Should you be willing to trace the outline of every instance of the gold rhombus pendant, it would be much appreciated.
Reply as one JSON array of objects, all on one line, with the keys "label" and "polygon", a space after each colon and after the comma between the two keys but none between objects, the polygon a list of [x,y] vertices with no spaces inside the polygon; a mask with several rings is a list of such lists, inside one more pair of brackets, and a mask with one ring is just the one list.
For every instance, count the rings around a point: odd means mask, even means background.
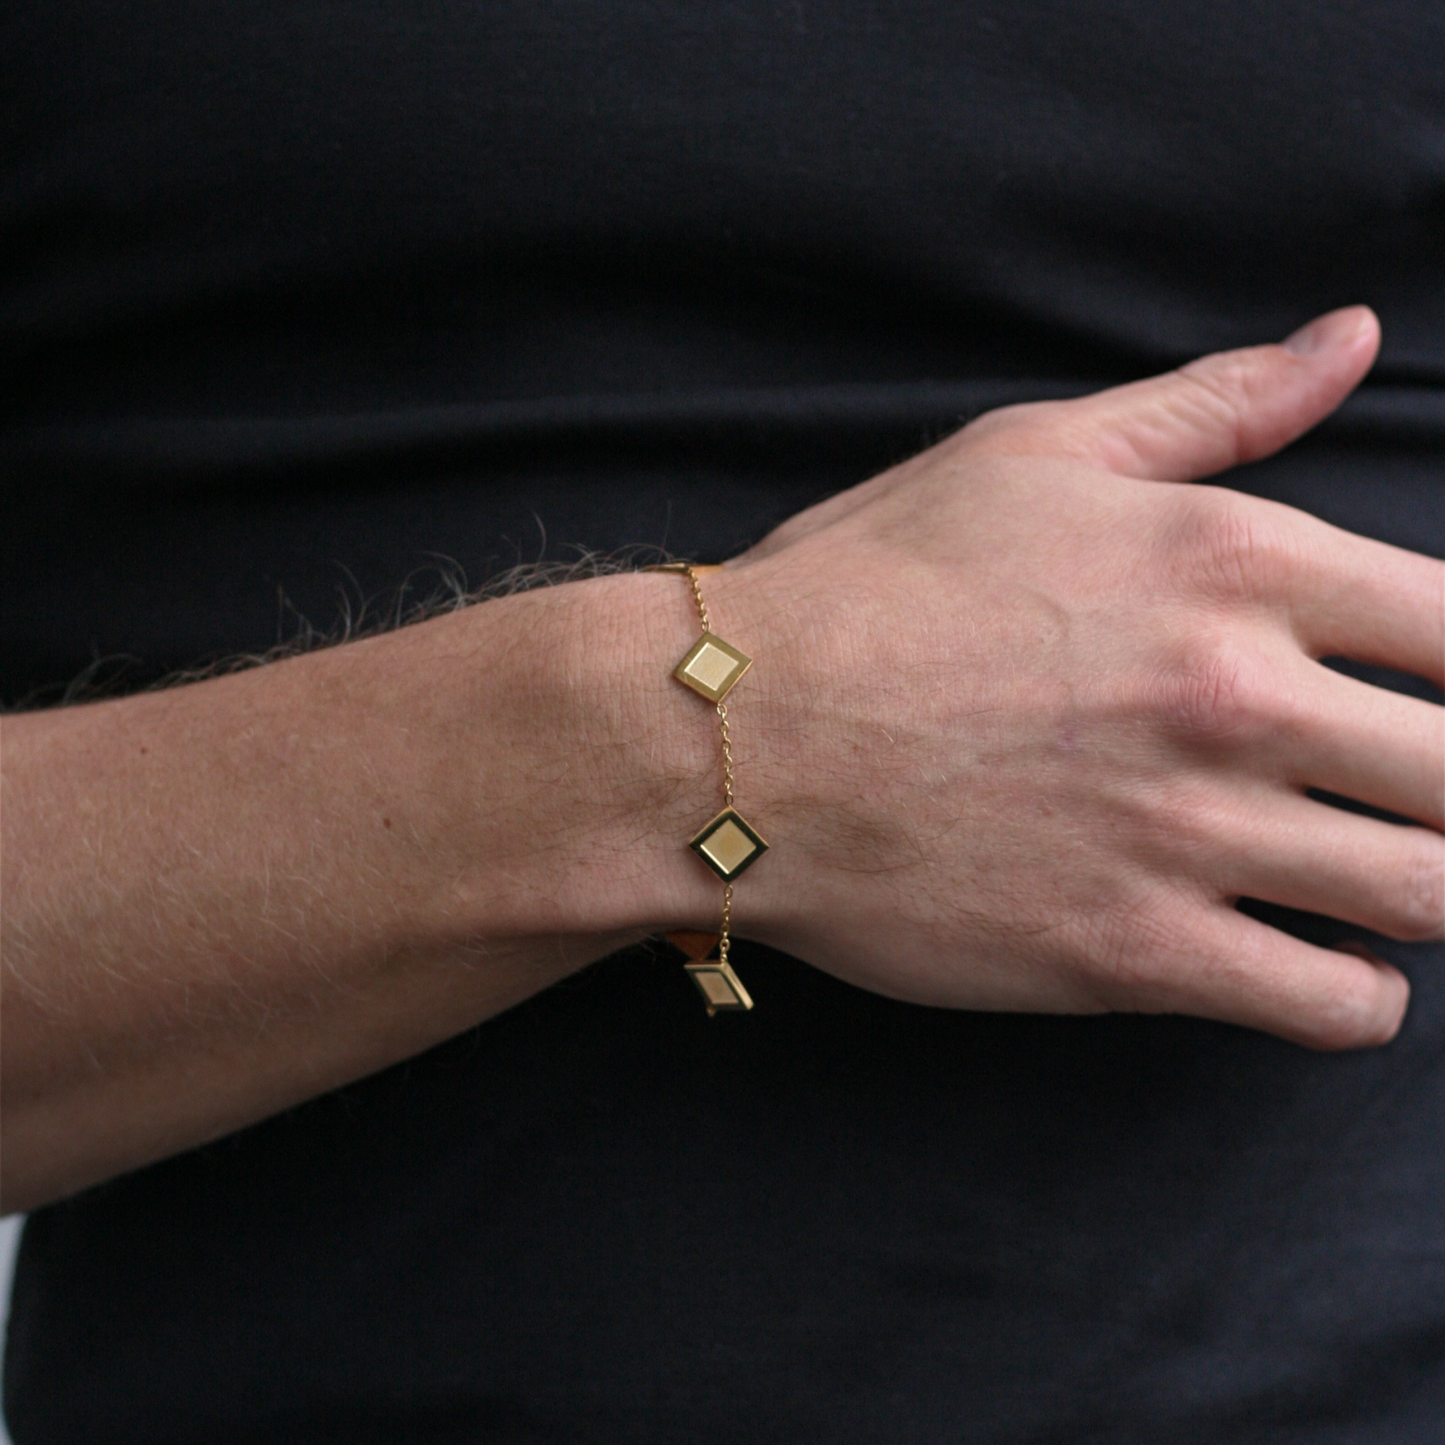
[{"label": "gold rhombus pendant", "polygon": [[677,930],[664,935],[666,941],[690,959],[684,968],[703,997],[710,1017],[718,1011],[746,1011],[752,1009],[753,1002],[746,989],[728,963],[710,956],[720,943],[719,934]]},{"label": "gold rhombus pendant", "polygon": [[768,845],[754,829],[731,807],[726,807],[711,820],[690,840],[689,846],[724,882],[731,882],[739,876],[767,850]]},{"label": "gold rhombus pendant", "polygon": [[705,631],[673,671],[674,677],[711,702],[721,702],[751,666],[751,658],[713,634]]},{"label": "gold rhombus pendant", "polygon": [[685,968],[702,995],[710,1016],[719,1011],[748,1011],[754,1007],[751,997],[729,964],[721,959],[687,964]]}]

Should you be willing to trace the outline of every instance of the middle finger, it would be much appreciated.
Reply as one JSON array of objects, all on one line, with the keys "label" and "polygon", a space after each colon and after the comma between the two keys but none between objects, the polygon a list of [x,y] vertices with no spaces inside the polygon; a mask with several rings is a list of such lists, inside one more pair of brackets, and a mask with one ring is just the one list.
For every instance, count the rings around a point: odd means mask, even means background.
[{"label": "middle finger", "polygon": [[1304,663],[1297,685],[1304,704],[1293,725],[1294,739],[1285,741],[1283,761],[1289,783],[1320,789],[1415,820],[1438,830],[1445,829],[1445,707],[1363,683],[1314,663]]}]

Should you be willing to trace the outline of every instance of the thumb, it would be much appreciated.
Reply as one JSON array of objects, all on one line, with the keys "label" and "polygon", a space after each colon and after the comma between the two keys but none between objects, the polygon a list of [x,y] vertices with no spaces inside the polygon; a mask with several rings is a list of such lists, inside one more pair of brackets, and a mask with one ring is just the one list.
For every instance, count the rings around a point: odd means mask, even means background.
[{"label": "thumb", "polygon": [[1334,411],[1368,371],[1379,349],[1380,325],[1370,308],[1356,305],[1320,316],[1281,343],[1212,354],[1166,374],[1076,400],[1006,408],[981,418],[963,433],[969,444],[992,452],[1038,454],[1073,458],[1126,476],[1185,482],[1271,455]]}]

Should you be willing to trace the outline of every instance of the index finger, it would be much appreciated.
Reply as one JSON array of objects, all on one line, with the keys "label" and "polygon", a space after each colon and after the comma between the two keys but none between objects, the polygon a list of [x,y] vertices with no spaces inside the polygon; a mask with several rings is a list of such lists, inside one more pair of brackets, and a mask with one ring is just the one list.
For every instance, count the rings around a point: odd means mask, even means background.
[{"label": "index finger", "polygon": [[1188,596],[1210,598],[1229,607],[1257,605],[1283,614],[1299,646],[1313,658],[1340,656],[1417,675],[1440,686],[1445,683],[1445,562],[1346,531],[1287,505],[1212,486],[1189,485],[1177,488],[1168,523],[1158,535],[1161,558]]}]

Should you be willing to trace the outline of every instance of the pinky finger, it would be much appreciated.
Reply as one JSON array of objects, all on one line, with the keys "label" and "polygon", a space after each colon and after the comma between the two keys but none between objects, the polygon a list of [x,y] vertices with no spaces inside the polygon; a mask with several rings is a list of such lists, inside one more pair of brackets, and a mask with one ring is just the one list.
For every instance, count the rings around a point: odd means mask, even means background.
[{"label": "pinky finger", "polygon": [[1376,1046],[1391,1041],[1401,1026],[1409,1000],[1410,984],[1398,969],[1361,951],[1340,951],[1313,946],[1229,908],[1220,905],[1207,911],[1207,922],[1194,934],[1195,953],[1165,987],[1166,1009],[1255,1028],[1315,1049],[1338,1050]]}]

